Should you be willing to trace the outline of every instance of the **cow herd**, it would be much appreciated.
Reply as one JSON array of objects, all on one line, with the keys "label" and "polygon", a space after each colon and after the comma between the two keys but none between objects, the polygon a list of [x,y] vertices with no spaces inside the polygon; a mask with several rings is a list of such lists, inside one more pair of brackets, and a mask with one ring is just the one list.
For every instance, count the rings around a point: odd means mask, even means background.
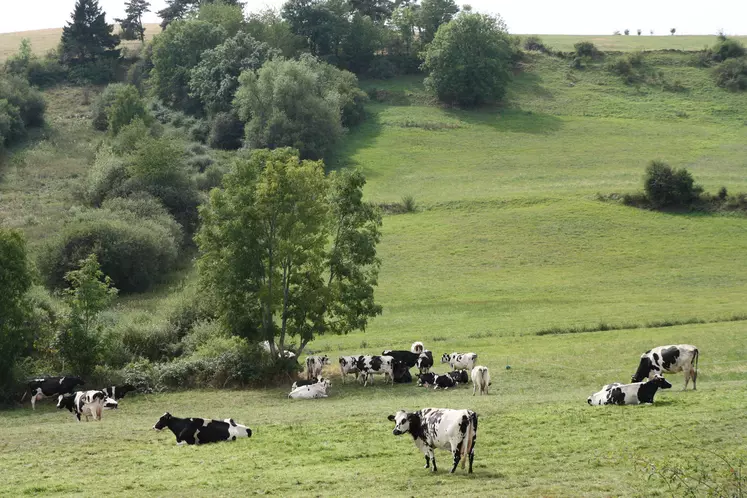
[{"label": "cow herd", "polygon": [[[486,366],[476,365],[477,357],[476,353],[446,353],[441,358],[441,363],[449,365],[453,371],[441,375],[431,372],[434,356],[419,342],[415,342],[409,350],[386,350],[379,356],[343,356],[338,359],[342,383],[351,373],[365,386],[372,382],[375,375],[383,375],[385,382],[413,382],[409,368],[418,367],[418,385],[447,389],[462,384],[473,383],[473,394],[488,394],[491,383],[489,370]],[[472,473],[478,422],[478,416],[474,411],[463,409],[424,408],[413,412],[400,411],[388,416],[388,420],[395,423],[393,434],[397,436],[409,433],[418,449],[422,451],[426,460],[425,468],[437,471],[434,448],[450,451],[453,457],[452,474],[461,461],[462,469],[469,462],[468,472]],[[633,405],[653,402],[657,390],[673,387],[662,374],[684,372],[686,389],[691,379],[695,391],[697,378],[698,349],[691,345],[671,345],[654,348],[641,355],[638,367],[629,384],[611,383],[587,398],[588,405]],[[131,385],[113,386],[102,389],[73,392],[76,387],[86,383],[78,377],[53,377],[29,381],[25,395],[30,394],[32,409],[41,398],[56,396],[58,409],[67,409],[80,421],[82,416],[100,421],[104,408],[117,408],[118,401],[135,388]],[[197,418],[177,418],[166,411],[152,428],[159,431],[168,428],[175,435],[177,444],[201,444],[252,437],[252,431],[249,427],[236,423],[233,419],[217,420]],[[328,356],[309,356],[306,360],[306,379],[294,382],[289,398],[300,399],[325,398],[329,395],[330,382],[322,377],[323,366],[331,364]]]}]

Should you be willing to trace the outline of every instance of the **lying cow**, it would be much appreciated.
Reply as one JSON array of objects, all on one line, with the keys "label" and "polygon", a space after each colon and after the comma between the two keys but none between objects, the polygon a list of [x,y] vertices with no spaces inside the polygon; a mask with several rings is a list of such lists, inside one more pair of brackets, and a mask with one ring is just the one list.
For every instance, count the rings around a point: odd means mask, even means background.
[{"label": "lying cow", "polygon": [[327,398],[330,385],[329,381],[325,381],[305,386],[302,386],[295,388],[289,393],[288,398],[293,399],[310,399]]},{"label": "lying cow", "polygon": [[125,384],[118,386],[112,386],[101,389],[107,396],[113,400],[117,401],[125,397],[128,392],[136,391],[136,388],[130,384]]},{"label": "lying cow", "polygon": [[418,358],[415,365],[418,368],[420,373],[428,373],[433,366],[433,356],[431,351],[426,351],[421,352]]},{"label": "lying cow", "polygon": [[466,370],[456,370],[445,374],[452,378],[455,382],[463,384],[467,384],[469,381],[469,376]]},{"label": "lying cow", "polygon": [[433,473],[437,471],[434,448],[450,450],[453,455],[453,466],[450,473],[454,473],[460,460],[464,469],[466,455],[469,459],[469,473],[472,473],[475,446],[477,435],[478,418],[476,413],[470,410],[458,410],[431,408],[426,408],[415,412],[399,411],[395,414],[388,417],[389,421],[395,422],[394,435],[410,433],[417,447],[423,452],[426,462],[425,468],[429,468],[431,461]]},{"label": "lying cow", "polygon": [[392,356],[395,360],[400,361],[406,364],[408,368],[414,367],[420,355],[419,353],[414,353],[410,351],[400,350],[386,350],[382,352],[382,356]]},{"label": "lying cow", "polygon": [[175,434],[178,445],[186,444],[190,445],[210,443],[224,441],[234,441],[238,438],[251,437],[252,433],[251,429],[246,426],[238,424],[231,418],[222,421],[197,418],[177,418],[166,412],[152,428],[159,431],[167,427]]},{"label": "lying cow", "polygon": [[473,385],[473,396],[475,395],[478,387],[481,395],[483,394],[488,395],[489,386],[491,385],[489,371],[487,367],[481,366],[476,366],[471,373],[471,378]]},{"label": "lying cow", "polygon": [[448,363],[452,369],[465,369],[471,371],[475,366],[477,358],[477,354],[473,353],[452,353],[442,355],[441,363]]},{"label": "lying cow", "polygon": [[80,391],[73,394],[63,394],[58,396],[57,409],[67,408],[76,417],[79,422],[81,421],[81,416],[85,416],[87,422],[90,416],[95,421],[101,419],[104,406],[108,399],[106,395],[103,391],[94,390]]},{"label": "lying cow", "polygon": [[320,375],[314,379],[310,380],[306,380],[300,379],[296,381],[292,384],[292,391],[299,387],[312,385],[314,384],[326,382],[329,383],[329,381],[325,379]]},{"label": "lying cow", "polygon": [[373,384],[373,374],[383,374],[385,383],[388,377],[392,380],[392,386],[394,382],[393,372],[394,360],[393,356],[384,356],[360,356],[358,359],[357,366],[361,374],[359,377],[359,383],[363,378],[364,386],[367,386],[370,377]]},{"label": "lying cow", "polygon": [[399,361],[395,360],[393,367],[393,382],[398,383],[412,383],[412,377],[408,367],[404,362]]},{"label": "lying cow", "polygon": [[674,345],[662,346],[654,348],[641,355],[639,365],[637,371],[631,378],[631,382],[640,382],[646,378],[650,379],[657,375],[661,375],[664,373],[673,373],[684,372],[685,378],[685,390],[691,378],[693,382],[693,390],[696,390],[697,370],[699,351],[694,345]]},{"label": "lying cow", "polygon": [[341,356],[339,359],[340,370],[343,383],[344,385],[347,375],[351,373],[355,374],[356,381],[358,379],[358,375],[359,371],[357,365],[359,356]]},{"label": "lying cow", "polygon": [[640,382],[629,384],[625,384],[615,383],[604,386],[599,392],[595,393],[587,398],[588,405],[636,405],[646,403],[653,403],[654,397],[658,389],[667,389],[673,386],[661,376],[654,376],[652,380],[645,382]]},{"label": "lying cow", "polygon": [[430,385],[434,385],[436,377],[439,375],[430,371],[429,373],[419,374],[417,376],[418,380],[417,385],[422,386],[429,387]]},{"label": "lying cow", "polygon": [[64,394],[71,394],[76,386],[86,384],[81,378],[74,376],[68,376],[64,377],[60,377],[38,378],[28,382],[26,390],[21,400],[22,402],[27,394],[31,393],[31,403],[34,410],[36,402],[46,397],[52,397]]},{"label": "lying cow", "polygon": [[309,356],[306,358],[307,378],[309,380],[316,378],[321,375],[322,371],[324,365],[329,365],[331,360],[325,355],[323,356]]},{"label": "lying cow", "polygon": [[420,354],[424,352],[424,346],[422,342],[416,341],[411,346],[411,352],[413,353]]}]

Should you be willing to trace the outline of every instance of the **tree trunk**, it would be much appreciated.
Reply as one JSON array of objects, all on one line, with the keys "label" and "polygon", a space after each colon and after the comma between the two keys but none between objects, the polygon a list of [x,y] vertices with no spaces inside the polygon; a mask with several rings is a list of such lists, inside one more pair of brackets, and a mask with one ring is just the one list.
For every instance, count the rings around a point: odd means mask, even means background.
[{"label": "tree trunk", "polygon": [[284,343],[287,327],[287,313],[289,294],[289,282],[291,267],[291,263],[288,258],[283,266],[283,302],[282,321],[280,339],[280,353],[284,356]]}]

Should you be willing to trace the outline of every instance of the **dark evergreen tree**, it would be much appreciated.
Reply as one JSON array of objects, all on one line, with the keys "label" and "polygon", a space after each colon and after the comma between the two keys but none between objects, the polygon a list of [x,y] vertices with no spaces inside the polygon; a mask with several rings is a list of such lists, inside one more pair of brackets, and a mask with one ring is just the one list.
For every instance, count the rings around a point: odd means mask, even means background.
[{"label": "dark evergreen tree", "polygon": [[393,1],[389,0],[350,0],[350,3],[354,10],[358,11],[361,15],[370,17],[374,22],[383,22],[390,19],[395,6]]},{"label": "dark evergreen tree", "polygon": [[144,43],[144,35],[145,29],[142,22],[142,18],[143,14],[150,11],[150,3],[145,0],[130,0],[125,2],[125,18],[114,20],[120,24],[122,32],[122,38],[129,40],[133,40],[138,39]]},{"label": "dark evergreen tree", "polygon": [[[217,0],[166,0],[167,6],[156,14],[162,19],[161,26],[164,30],[172,21],[183,19],[189,14],[200,8],[200,5],[207,3],[213,3]],[[244,8],[245,2],[237,0],[218,0],[227,5],[238,5]]]},{"label": "dark evergreen tree", "polygon": [[71,16],[72,20],[63,30],[60,47],[60,55],[63,63],[74,64],[93,62],[102,57],[110,57],[117,58],[120,52],[114,48],[119,44],[119,37],[112,34],[114,26],[106,23],[105,14],[100,8],[97,0],[77,0],[75,9]]}]

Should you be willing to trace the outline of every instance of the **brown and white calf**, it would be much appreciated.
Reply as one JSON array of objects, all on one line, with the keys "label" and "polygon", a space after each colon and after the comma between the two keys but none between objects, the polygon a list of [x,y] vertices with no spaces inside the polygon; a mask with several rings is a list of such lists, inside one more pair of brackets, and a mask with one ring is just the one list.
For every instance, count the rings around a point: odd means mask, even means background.
[{"label": "brown and white calf", "polygon": [[453,466],[450,473],[454,473],[460,460],[464,469],[465,459],[469,460],[469,473],[473,472],[474,448],[476,443],[478,419],[477,414],[470,410],[458,410],[435,408],[425,408],[415,412],[399,411],[395,414],[389,415],[388,420],[395,422],[394,435],[400,435],[408,433],[412,436],[416,446],[423,452],[426,462],[425,468],[429,468],[432,462],[432,472],[437,472],[435,455],[433,450],[437,448],[450,451],[453,456]]}]

